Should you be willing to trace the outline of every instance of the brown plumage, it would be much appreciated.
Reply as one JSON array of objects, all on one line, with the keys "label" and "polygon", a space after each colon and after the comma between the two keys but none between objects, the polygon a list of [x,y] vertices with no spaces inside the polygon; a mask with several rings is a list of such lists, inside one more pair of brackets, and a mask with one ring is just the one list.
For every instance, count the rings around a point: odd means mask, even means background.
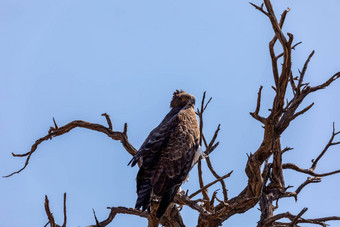
[{"label": "brown plumage", "polygon": [[190,170],[198,157],[199,137],[199,128],[194,109],[195,97],[183,91],[176,90],[173,95],[170,105],[171,109],[160,124],[153,130],[150,133],[136,154],[130,162],[134,166],[139,160],[141,164],[140,169],[137,175],[137,191],[138,197],[136,203],[136,209],[142,208],[142,210],[149,209],[151,200],[153,196],[159,200],[160,204],[157,211],[158,218],[162,216],[173,199],[182,183],[186,178]]}]

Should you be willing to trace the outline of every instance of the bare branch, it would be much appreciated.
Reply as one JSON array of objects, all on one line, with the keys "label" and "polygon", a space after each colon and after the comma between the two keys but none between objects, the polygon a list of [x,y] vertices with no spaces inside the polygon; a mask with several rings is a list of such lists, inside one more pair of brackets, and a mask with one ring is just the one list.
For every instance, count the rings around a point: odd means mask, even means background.
[{"label": "bare branch", "polygon": [[282,154],[288,151],[292,150],[294,149],[290,147],[286,147],[282,150]]},{"label": "bare branch", "polygon": [[106,113],[103,113],[102,116],[105,116],[106,119],[110,130],[113,130],[112,123],[110,117],[111,116]]},{"label": "bare branch", "polygon": [[294,114],[292,118],[290,119],[293,120],[297,117],[303,114],[309,110],[314,104],[314,102],[312,103],[308,106],[302,110]]},{"label": "bare branch", "polygon": [[210,206],[213,207],[214,207],[214,205],[215,199],[219,199],[217,197],[217,192],[220,190],[218,189],[214,191],[212,197],[211,195]]},{"label": "bare branch", "polygon": [[220,130],[220,124],[219,124],[215,132],[213,137],[209,143],[210,144],[206,145],[206,141],[205,140],[206,150],[204,153],[206,155],[208,155],[218,146],[219,142],[218,142],[215,144],[214,144]]},{"label": "bare branch", "polygon": [[[269,48],[272,64],[273,78],[274,76],[275,85],[278,86],[279,79],[279,75],[277,63],[277,58],[275,54],[274,47],[277,40],[277,36],[275,35],[272,40],[271,40],[269,44]],[[274,89],[275,91],[277,90],[275,89]]]},{"label": "bare branch", "polygon": [[321,182],[321,177],[308,177],[307,180],[298,187],[295,192],[297,194],[299,194],[304,187],[311,183],[317,183]]},{"label": "bare branch", "polygon": [[290,215],[292,215],[288,212],[284,213],[281,213],[268,218],[264,220],[264,225],[262,226],[272,226],[272,223],[283,218],[285,218],[289,216]]},{"label": "bare branch", "polygon": [[298,222],[300,223],[304,223],[319,224],[323,222],[331,221],[340,220],[340,217],[338,216],[332,216],[328,217],[321,218],[309,219],[303,219],[300,221]]},{"label": "bare branch", "polygon": [[250,115],[257,120],[264,124],[266,123],[266,119],[258,115],[260,110],[261,100],[261,94],[263,86],[260,86],[258,93],[257,102],[256,108],[254,112],[250,112]]},{"label": "bare branch", "polygon": [[45,195],[45,204],[44,202],[45,211],[49,220],[50,226],[53,227],[57,227],[55,222],[54,219],[53,215],[50,210],[49,205],[49,201],[47,195]]},{"label": "bare branch", "polygon": [[56,122],[54,117],[53,116],[53,120],[55,127],[55,129],[58,129],[58,126]]},{"label": "bare branch", "polygon": [[264,12],[263,6],[263,2],[260,7],[256,5],[253,3],[249,2],[251,5],[261,12],[267,16],[269,16],[269,15],[265,10]]},{"label": "bare branch", "polygon": [[[204,91],[201,103],[201,108],[197,110],[198,115],[199,119],[200,140],[200,145],[202,148],[203,134],[203,116],[205,109],[210,101],[211,101],[211,97],[209,100],[207,104],[205,104],[206,91]],[[200,188],[204,188],[204,184],[202,175],[202,171],[201,156],[197,162],[198,176]],[[209,202],[210,200],[206,189],[205,189],[201,191],[204,199],[205,200],[207,201],[206,205],[206,209],[209,209]]]},{"label": "bare branch", "polygon": [[30,151],[26,153],[22,154],[17,154],[11,153],[15,157],[27,157],[24,165],[21,169],[3,177],[9,177],[15,174],[19,173],[26,168],[32,155],[40,144],[45,141],[64,134],[67,133],[73,129],[78,127],[81,128],[85,128],[103,133],[109,137],[114,140],[119,140],[123,146],[129,154],[134,155],[137,151],[130,143],[128,140],[125,129],[127,128],[127,124],[125,124],[124,131],[123,133],[121,132],[114,131],[102,125],[79,120],[75,120],[61,127],[57,128],[51,128],[47,135],[37,140],[32,146]]},{"label": "bare branch", "polygon": [[64,210],[64,219],[62,227],[66,227],[67,220],[66,205],[66,191],[64,194],[64,202],[63,206]]},{"label": "bare branch", "polygon": [[297,88],[299,91],[302,85],[303,79],[307,69],[309,62],[313,55],[314,55],[315,51],[313,50],[307,59],[301,72],[300,73],[299,81],[298,84]]},{"label": "bare branch", "polygon": [[[123,133],[127,138],[127,130],[128,126],[127,123],[124,123],[124,128]],[[130,152],[129,151],[129,153],[130,153]],[[135,151],[135,153],[136,153],[136,152]]]},{"label": "bare branch", "polygon": [[[196,203],[196,201],[191,200],[188,196],[183,193],[180,192],[179,194],[178,192],[174,199],[174,203],[175,202],[178,204],[186,205],[195,210],[199,212],[200,214],[205,215],[210,215],[212,214],[201,206]],[[206,202],[205,199],[204,201]]]},{"label": "bare branch", "polygon": [[[227,201],[228,206],[221,204],[216,206],[215,209],[222,221],[218,222],[216,226],[236,213],[243,213],[258,203],[259,199],[263,192],[267,176],[262,176],[261,168],[263,163],[273,154],[273,147],[276,141],[288,126],[291,120],[311,109],[312,105],[308,106],[301,111],[294,113],[297,109],[311,89],[308,85],[301,83],[301,86],[304,86],[301,96],[296,95],[296,87],[292,73],[291,66],[292,66],[291,55],[293,35],[288,33],[286,38],[281,29],[288,11],[283,13],[279,23],[276,17],[270,0],[263,0],[267,10],[266,12],[260,7],[252,4],[255,8],[265,14],[269,18],[275,34],[269,45],[269,49],[272,62],[273,75],[275,82],[275,96],[272,107],[269,111],[271,112],[264,123],[264,136],[261,144],[254,154],[250,154],[248,160],[245,170],[248,178],[248,183],[244,190],[237,196]],[[283,62],[280,73],[277,62],[278,58],[275,54],[274,47],[278,39],[284,52],[282,54]],[[293,100],[289,102],[286,109],[284,108],[287,85],[290,81],[292,87],[295,91]],[[301,170],[313,176],[322,176],[334,174],[335,172],[323,174],[317,174],[312,171],[307,170]],[[317,89],[321,89],[336,79],[339,75],[336,75],[327,82],[317,87]],[[284,194],[285,188],[280,191],[278,187],[279,185],[272,185],[277,192]],[[287,168],[292,167],[284,163],[282,167]],[[258,104],[254,114],[260,109]],[[298,218],[298,224],[302,218]],[[206,226],[202,224],[197,226]],[[295,48],[299,43],[294,45]],[[297,169],[301,169],[294,165]]]},{"label": "bare branch", "polygon": [[311,165],[310,170],[314,171],[316,167],[318,162],[323,156],[327,151],[329,148],[330,147],[339,144],[337,143],[333,143],[333,141],[336,135],[340,133],[340,131],[336,132],[335,129],[335,124],[333,121],[333,126],[332,135],[329,141],[323,150],[320,154],[316,159],[312,161],[312,167]]},{"label": "bare branch", "polygon": [[204,142],[205,147],[208,147],[207,141],[206,140],[204,134],[202,134],[203,144]]},{"label": "bare branch", "polygon": [[[201,159],[201,157],[200,157],[197,164],[198,168],[198,172],[199,182],[200,188],[203,188],[203,190],[201,190],[204,200],[208,201],[210,200],[208,195],[207,192],[207,188],[204,188],[204,184],[202,174]],[[207,206],[208,208],[208,203]]]},{"label": "bare branch", "polygon": [[67,220],[66,211],[66,193],[64,193],[64,212],[63,210],[64,216],[64,221],[62,225],[62,226],[59,225],[55,223],[54,217],[52,212],[50,211],[49,202],[47,195],[45,195],[45,203],[44,201],[45,212],[47,216],[49,221],[43,226],[46,227],[49,223],[51,227],[62,227],[66,227]]},{"label": "bare branch", "polygon": [[230,177],[230,175],[231,175],[233,171],[232,171],[227,174],[223,176],[208,184],[198,190],[190,195],[189,197],[190,199],[197,195],[202,191],[210,187],[220,181],[226,178]]},{"label": "bare branch", "polygon": [[309,208],[303,208],[298,214],[297,216],[296,214],[296,218],[295,216],[291,223],[291,226],[294,227],[296,226],[294,225],[296,225],[298,221],[301,217],[308,209]]},{"label": "bare branch", "polygon": [[98,227],[98,226],[102,227],[106,226],[111,223],[117,214],[128,214],[137,216],[145,218],[149,218],[150,215],[145,211],[138,210],[136,209],[119,206],[120,207],[110,207],[106,208],[111,210],[111,211],[107,219],[95,225],[90,225],[87,227]]},{"label": "bare branch", "polygon": [[208,101],[205,105],[203,109],[205,111],[208,105],[212,99],[212,97],[210,97]]},{"label": "bare branch", "polygon": [[290,10],[290,8],[288,8],[285,10],[284,11],[281,15],[280,21],[279,24],[280,28],[282,28],[287,14]]},{"label": "bare branch", "polygon": [[[221,184],[223,194],[224,198],[224,201],[227,201],[228,199],[228,195],[226,186],[224,180],[222,179],[221,178],[216,172],[213,168],[209,157],[208,155],[206,158],[207,165],[209,169],[216,179],[217,180],[219,180]],[[231,172],[226,175],[233,173],[232,172],[234,171],[231,171]]]},{"label": "bare branch", "polygon": [[340,170],[338,170],[326,173],[320,174],[314,172],[313,170],[309,169],[303,169],[299,167],[294,164],[290,163],[286,163],[282,165],[283,170],[284,169],[290,169],[294,170],[298,172],[304,173],[315,177],[323,177],[333,175],[339,173],[340,173]]},{"label": "bare branch", "polygon": [[312,87],[308,90],[311,92],[314,92],[318,90],[323,89],[330,85],[330,84],[336,80],[340,77],[340,72],[338,72],[335,74],[328,80],[322,84],[314,87]]},{"label": "bare branch", "polygon": [[96,223],[96,225],[97,227],[101,225],[100,224],[98,220],[94,209],[92,209],[93,213]]},{"label": "bare branch", "polygon": [[[295,84],[292,72],[290,72],[289,80],[291,85],[292,90],[294,94],[295,97],[296,95],[297,91],[298,93],[297,88]],[[286,109],[287,108],[288,108],[291,102],[288,102]]]},{"label": "bare branch", "polygon": [[[302,43],[303,42],[299,42],[295,44],[294,44],[291,49],[294,49],[295,51],[295,47],[296,47]],[[276,57],[278,59],[283,56],[284,53],[282,53],[280,54]]]}]

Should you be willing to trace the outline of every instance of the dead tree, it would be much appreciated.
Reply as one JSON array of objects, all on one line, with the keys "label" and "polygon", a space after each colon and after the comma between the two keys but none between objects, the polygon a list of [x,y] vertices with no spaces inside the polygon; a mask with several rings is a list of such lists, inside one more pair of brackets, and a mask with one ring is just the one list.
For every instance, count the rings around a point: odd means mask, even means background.
[{"label": "dead tree", "polygon": [[[297,200],[299,193],[307,186],[313,183],[319,183],[323,177],[340,173],[340,170],[326,173],[315,172],[318,163],[330,147],[340,144],[336,139],[340,131],[336,131],[334,124],[331,136],[325,147],[313,161],[311,167],[303,168],[291,163],[284,163],[283,158],[284,154],[293,148],[282,148],[280,137],[294,119],[302,115],[310,109],[314,103],[309,104],[305,107],[300,107],[306,97],[310,94],[327,87],[340,77],[339,71],[323,83],[313,86],[304,80],[309,63],[315,51],[311,52],[298,75],[293,75],[292,68],[292,52],[301,42],[294,43],[294,36],[289,33],[285,35],[282,30],[289,9],[285,10],[280,17],[276,17],[270,0],[263,0],[263,4],[259,6],[252,3],[249,3],[266,16],[269,20],[275,34],[269,43],[269,47],[274,83],[272,87],[276,93],[268,116],[261,116],[260,111],[262,85],[259,89],[257,99],[256,110],[249,114],[263,125],[264,131],[261,145],[254,151],[248,155],[248,160],[245,167],[245,172],[248,178],[248,183],[240,193],[233,198],[229,198],[224,180],[231,175],[232,171],[224,175],[218,174],[214,169],[209,157],[219,144],[216,140],[220,129],[219,125],[209,142],[206,138],[203,131],[203,114],[212,98],[207,101],[204,92],[200,108],[196,109],[200,124],[201,144],[205,149],[204,154],[208,168],[216,179],[212,182],[205,184],[202,175],[202,164],[200,159],[197,164],[200,189],[194,192],[179,192],[174,199],[174,205],[169,208],[160,221],[156,219],[152,208],[150,214],[136,209],[123,207],[108,207],[110,213],[106,220],[98,221],[94,213],[96,223],[90,226],[106,226],[111,223],[117,214],[129,214],[148,219],[148,226],[158,226],[158,222],[164,226],[185,226],[181,217],[180,211],[182,206],[187,206],[199,213],[197,227],[212,227],[219,226],[230,217],[239,213],[244,213],[259,203],[261,214],[257,227],[274,226],[297,226],[302,223],[307,223],[325,226],[327,221],[340,220],[340,216],[335,216],[307,219],[303,217],[308,208],[303,209],[297,214],[292,214],[288,211],[284,213],[275,213],[279,200],[285,198],[293,198]],[[6,177],[19,173],[27,167],[31,156],[42,142],[64,134],[77,127],[93,130],[103,133],[112,139],[119,140],[129,154],[134,155],[137,151],[129,142],[127,134],[127,124],[125,124],[123,132],[114,131],[109,114],[102,114],[106,118],[108,126],[77,120],[60,127],[54,122],[47,135],[37,140],[33,145],[30,151],[24,154],[12,154],[16,157],[26,157],[26,162],[22,168]],[[286,168],[309,176],[295,191],[291,191],[291,186],[287,186],[283,173]],[[218,198],[217,193],[207,194],[210,186],[219,183],[222,190],[222,198]],[[58,226],[55,222],[49,207],[46,195],[45,208],[50,226]],[[66,194],[64,200],[64,222],[62,226],[66,226]],[[276,45],[281,48],[282,53],[276,53]],[[290,99],[285,98],[290,91],[292,95]]]}]

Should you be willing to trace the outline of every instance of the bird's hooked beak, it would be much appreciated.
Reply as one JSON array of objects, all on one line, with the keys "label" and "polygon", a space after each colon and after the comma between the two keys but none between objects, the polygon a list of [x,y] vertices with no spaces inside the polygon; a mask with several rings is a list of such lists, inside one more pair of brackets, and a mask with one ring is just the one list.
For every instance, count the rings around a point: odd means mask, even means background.
[{"label": "bird's hooked beak", "polygon": [[195,97],[191,97],[190,104],[195,105]]}]

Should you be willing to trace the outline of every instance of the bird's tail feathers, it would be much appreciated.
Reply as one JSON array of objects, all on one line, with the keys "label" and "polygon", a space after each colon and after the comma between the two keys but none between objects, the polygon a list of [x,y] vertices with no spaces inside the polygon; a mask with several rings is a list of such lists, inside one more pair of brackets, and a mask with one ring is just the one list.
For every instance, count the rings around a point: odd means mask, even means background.
[{"label": "bird's tail feathers", "polygon": [[165,193],[162,197],[162,198],[157,211],[157,218],[159,218],[163,216],[163,215],[166,211],[168,207],[172,201],[174,197],[177,193],[178,189],[179,189],[180,185],[176,185],[166,192]]},{"label": "bird's tail feathers", "polygon": [[142,207],[142,211],[144,211],[150,207],[151,199],[151,195],[152,187],[150,183],[150,182],[146,181],[143,185],[141,185],[137,192],[138,193],[138,197],[136,203],[135,208],[138,209],[141,207]]}]

